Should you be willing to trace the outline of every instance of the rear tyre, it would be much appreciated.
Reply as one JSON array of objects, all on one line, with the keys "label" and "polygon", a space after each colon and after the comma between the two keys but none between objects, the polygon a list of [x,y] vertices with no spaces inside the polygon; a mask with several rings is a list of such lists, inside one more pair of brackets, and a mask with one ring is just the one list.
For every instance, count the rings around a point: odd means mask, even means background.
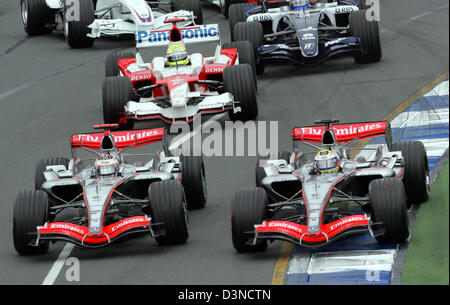
[{"label": "rear tyre", "polygon": [[[257,187],[261,186],[261,182],[266,176],[266,174],[264,168],[260,166],[260,161],[263,160],[268,160],[268,157],[262,157],[258,156],[257,158],[255,170],[255,179],[256,185]],[[282,151],[278,153],[278,159],[281,160],[285,160],[289,165],[290,161],[290,157],[291,153],[287,151]]]},{"label": "rear tyre", "polygon": [[408,208],[413,204],[419,204],[425,202],[429,199],[430,187],[430,182],[428,160],[425,148],[423,143],[419,141],[413,141],[409,142],[392,143],[391,151],[401,151],[404,159],[404,171],[403,182],[406,193]]},{"label": "rear tyre", "polygon": [[111,124],[118,123],[120,129],[133,129],[134,123],[132,120],[129,120],[125,123],[121,122],[121,118],[125,118],[125,107],[127,103],[133,99],[132,87],[131,80],[126,77],[117,77],[109,77],[104,80],[103,85],[102,91],[103,99],[103,112],[104,122],[107,124]]},{"label": "rear tyre", "polygon": [[35,190],[40,190],[42,185],[46,180],[43,173],[45,172],[47,166],[60,165],[64,165],[67,170],[69,163],[69,159],[62,157],[51,157],[53,158],[49,158],[41,159],[38,163],[35,170]]},{"label": "rear tyre", "polygon": [[[77,21],[70,21],[64,18],[64,32],[66,40],[68,44],[71,48],[88,48],[93,46],[94,39],[87,36],[91,31],[88,26],[93,23],[95,18],[94,11],[94,5],[92,0],[79,0],[79,10],[80,8],[79,17],[80,19]],[[71,15],[70,7],[64,4],[64,16]]]},{"label": "rear tyre", "polygon": [[400,243],[406,241],[409,236],[409,222],[407,213],[406,196],[402,181],[398,178],[384,178],[371,181],[369,185],[369,196],[372,213],[372,221],[376,223],[378,222],[382,223],[381,227],[384,229],[384,233],[375,237],[379,243]]},{"label": "rear tyre", "polygon": [[229,18],[230,14],[231,7],[234,5],[240,4],[243,3],[248,3],[248,0],[223,0],[223,6],[221,6],[221,10],[225,18]]},{"label": "rear tyre", "polygon": [[241,65],[227,67],[224,71],[223,76],[225,87],[225,91],[233,94],[235,101],[239,102],[238,106],[241,108],[241,112],[234,113],[233,108],[229,113],[230,120],[238,120],[242,121],[253,120],[258,116],[258,109],[253,71],[249,64],[243,64]]},{"label": "rear tyre", "polygon": [[255,59],[252,44],[248,41],[236,41],[234,42],[228,43],[228,42],[223,44],[222,49],[226,49],[235,48],[238,50],[238,54],[239,64],[249,64],[252,68],[254,73],[255,85],[257,91],[257,78],[256,74]]},{"label": "rear tyre", "polygon": [[180,182],[175,180],[167,180],[163,181],[160,181],[150,184],[148,192],[149,194],[150,207],[153,223],[163,223],[165,231],[164,235],[156,237],[156,241],[161,245],[169,245],[185,243],[189,236],[188,221],[183,188]]},{"label": "rear tyre", "polygon": [[370,7],[371,6],[366,4],[366,0],[358,0],[358,1],[357,5],[360,10],[364,10],[370,8]]},{"label": "rear tyre", "polygon": [[20,4],[21,6],[21,14],[25,32],[30,36],[33,36],[52,33],[52,29],[47,27],[47,25],[55,23],[55,12],[50,9],[46,4],[45,0],[21,0]]},{"label": "rear tyre", "polygon": [[258,63],[258,51],[259,47],[263,45],[264,41],[264,34],[262,25],[258,22],[240,22],[235,25],[234,31],[234,41],[250,41],[253,47],[256,65],[255,64],[257,74],[260,75],[264,73],[264,64]]},{"label": "rear tyre", "polygon": [[190,210],[195,209],[199,209],[204,207],[207,201],[207,190],[205,170],[202,156],[181,156],[182,176],[181,182],[183,186],[185,192],[187,203],[187,209]]},{"label": "rear tyre", "polygon": [[233,196],[231,205],[232,211],[231,210],[232,218],[231,220],[232,224],[232,240],[234,248],[239,252],[257,252],[267,250],[267,242],[264,240],[259,241],[254,245],[249,245],[247,243],[251,237],[247,232],[251,232],[255,230],[254,226],[262,223],[266,217],[267,211],[267,195],[263,188],[245,188],[236,191]]},{"label": "rear tyre", "polygon": [[105,63],[105,75],[106,77],[119,76],[119,74],[120,70],[118,65],[119,59],[135,58],[135,54],[134,54],[130,52],[124,53],[120,53],[114,52],[109,54],[106,58]]},{"label": "rear tyre", "polygon": [[229,8],[229,21],[230,35],[231,41],[234,41],[234,29],[236,24],[240,22],[246,22],[247,19],[246,12],[247,7],[251,7],[252,5],[247,3],[247,1],[243,1],[245,2],[237,4],[232,4]]},{"label": "rear tyre", "polygon": [[370,63],[379,62],[382,56],[382,52],[381,47],[378,21],[368,21],[366,17],[366,10],[357,11],[351,12],[349,16],[350,32],[352,36],[360,38],[360,46],[362,50],[361,54],[355,55],[355,61],[362,64],[366,63]]},{"label": "rear tyre", "polygon": [[173,11],[184,10],[193,12],[194,16],[196,17],[195,22],[196,24],[201,25],[203,24],[203,14],[201,6],[200,0],[174,0],[173,3]]},{"label": "rear tyre", "polygon": [[34,255],[47,253],[49,249],[49,241],[41,241],[38,246],[30,245],[30,242],[38,236],[33,234],[37,232],[37,226],[43,226],[48,220],[48,199],[47,194],[43,191],[22,191],[15,197],[13,212],[13,239],[15,250],[22,255]]}]

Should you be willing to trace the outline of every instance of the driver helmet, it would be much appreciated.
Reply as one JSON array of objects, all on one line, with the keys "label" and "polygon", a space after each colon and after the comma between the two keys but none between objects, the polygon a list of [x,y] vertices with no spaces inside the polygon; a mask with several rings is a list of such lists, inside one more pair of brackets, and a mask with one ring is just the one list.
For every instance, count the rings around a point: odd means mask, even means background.
[{"label": "driver helmet", "polygon": [[291,2],[291,6],[292,10],[297,11],[298,11],[309,8],[310,0],[292,0]]},{"label": "driver helmet", "polygon": [[338,173],[340,170],[340,166],[339,162],[338,157],[333,151],[329,150],[320,150],[316,155],[314,159],[314,165],[317,171],[321,173],[321,174],[325,174]]},{"label": "driver helmet", "polygon": [[98,175],[103,176],[112,175],[117,173],[119,169],[119,163],[117,159],[113,156],[109,154],[101,154],[97,159],[95,162],[95,168]]},{"label": "driver helmet", "polygon": [[189,64],[189,60],[187,51],[183,42],[179,41],[180,42],[176,42],[170,43],[168,48],[166,57],[168,66],[185,65]]}]

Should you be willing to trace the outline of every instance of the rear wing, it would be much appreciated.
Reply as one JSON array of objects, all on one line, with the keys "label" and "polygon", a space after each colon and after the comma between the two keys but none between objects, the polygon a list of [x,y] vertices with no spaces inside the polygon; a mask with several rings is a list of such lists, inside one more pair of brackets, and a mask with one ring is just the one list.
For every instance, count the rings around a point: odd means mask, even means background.
[{"label": "rear wing", "polygon": [[[389,121],[380,121],[376,122],[353,123],[337,124],[329,124],[329,128],[333,131],[335,139],[339,144],[347,143],[356,140],[360,140],[385,135],[388,146],[389,148],[391,146],[392,140],[390,125]],[[329,143],[325,143],[324,135],[326,135],[327,125],[323,125],[307,126],[294,128],[292,131],[293,140],[299,142],[303,142],[327,144]]]},{"label": "rear wing", "polygon": [[[182,40],[187,44],[200,43],[212,42],[216,42],[220,41],[220,30],[218,24],[209,24],[207,25],[199,25],[187,27],[179,28],[175,28],[175,29],[180,31]],[[171,34],[174,28],[170,28],[165,30],[145,31],[138,31],[136,34],[136,49],[144,48],[155,47],[167,46],[171,40]]]},{"label": "rear wing", "polygon": [[[164,128],[159,128],[157,129],[150,129],[127,131],[110,132],[109,135],[111,135],[114,141],[115,145],[118,150],[122,150],[127,148],[134,144],[133,148],[147,145],[152,143],[157,142],[163,141],[164,135]],[[70,141],[72,149],[80,148],[84,148],[92,150],[101,150],[102,140],[106,133],[90,133],[88,134],[78,134],[70,136]]]}]

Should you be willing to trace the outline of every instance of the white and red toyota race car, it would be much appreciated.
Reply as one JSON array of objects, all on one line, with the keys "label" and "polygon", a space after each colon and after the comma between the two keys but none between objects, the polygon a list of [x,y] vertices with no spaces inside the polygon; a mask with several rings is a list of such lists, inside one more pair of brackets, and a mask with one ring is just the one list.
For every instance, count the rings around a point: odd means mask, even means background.
[{"label": "white and red toyota race car", "polygon": [[67,42],[71,48],[84,48],[92,46],[95,38],[128,35],[134,37],[137,31],[148,30],[167,29],[168,27],[164,20],[172,18],[184,17],[195,24],[203,24],[203,17],[200,0],[176,0],[158,1],[136,0],[20,0],[22,19],[25,31],[28,35],[33,36],[52,33],[54,31],[64,32]]},{"label": "white and red toyota race car", "polygon": [[[94,248],[106,246],[130,234],[145,233],[150,234],[161,245],[185,243],[189,236],[187,210],[203,208],[207,200],[205,170],[202,157],[187,156],[173,157],[168,151],[163,128],[128,131],[110,131],[118,127],[116,123],[94,126],[99,129],[106,129],[101,133],[86,133],[73,135],[70,139],[72,150],[72,159],[57,157],[42,159],[36,166],[35,190],[20,191],[15,198],[13,216],[13,240],[16,251],[22,255],[43,254],[48,251],[50,241],[64,240],[88,248]],[[153,154],[130,154],[128,150],[162,141],[164,149]],[[96,155],[82,158],[81,152]],[[145,157],[144,162],[135,159]]]},{"label": "white and red toyota race car", "polygon": [[106,58],[105,69],[106,78],[103,84],[103,114],[105,123],[118,123],[124,129],[133,129],[134,121],[159,119],[169,124],[192,122],[199,114],[210,114],[224,112],[228,112],[230,119],[246,121],[256,119],[258,112],[256,90],[256,77],[254,61],[254,53],[250,42],[243,41],[218,45],[213,57],[205,57],[198,52],[187,56],[188,60],[183,64],[169,65],[166,57],[156,57],[149,63],[144,62],[140,52],[143,48],[164,46],[177,42],[183,44],[220,41],[219,28],[217,24],[178,28],[177,24],[181,19],[166,21],[174,23],[171,31],[142,31],[137,33],[137,53],[112,53]]}]

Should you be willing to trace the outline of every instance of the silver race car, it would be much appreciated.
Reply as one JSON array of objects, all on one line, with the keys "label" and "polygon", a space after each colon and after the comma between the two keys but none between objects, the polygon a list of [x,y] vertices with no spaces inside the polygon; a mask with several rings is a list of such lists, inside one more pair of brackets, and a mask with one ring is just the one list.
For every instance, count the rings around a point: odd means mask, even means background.
[{"label": "silver race car", "polygon": [[[217,45],[214,57],[205,57],[199,53],[188,54],[186,45],[190,43],[213,42],[220,41],[218,24],[196,26],[178,27],[179,21],[183,22],[182,18],[167,20],[174,23],[171,31],[138,31],[137,36],[137,53],[112,53],[106,58],[105,69],[106,78],[103,84],[103,114],[105,123],[119,123],[122,129],[132,129],[135,121],[146,120],[161,120],[167,124],[186,123],[191,122],[200,115],[228,112],[231,120],[254,120],[258,113],[256,90],[256,76],[253,50],[250,42],[246,41]],[[145,48],[167,46],[167,52],[165,56],[154,57],[150,62],[145,62],[141,53]]]},{"label": "silver race car", "polygon": [[63,31],[67,42],[71,48],[83,48],[92,46],[95,38],[103,37],[114,37],[122,35],[129,35],[133,37],[140,30],[152,30],[168,28],[164,20],[173,18],[190,16],[198,24],[203,24],[203,18],[200,0],[179,0],[157,1],[135,0],[20,0],[21,6],[22,19],[26,33],[31,36],[49,34],[53,31]]},{"label": "silver race car", "polygon": [[[70,138],[73,158],[49,158],[41,160],[36,167],[35,180],[35,190],[22,191],[15,197],[13,216],[13,238],[16,251],[22,255],[47,253],[49,246],[49,241],[63,240],[85,247],[95,248],[105,246],[123,237],[137,233],[147,233],[156,238],[158,244],[182,244],[188,239],[189,233],[187,210],[202,208],[206,202],[206,185],[204,164],[201,157],[171,157],[168,151],[163,129],[153,129],[119,132],[110,132],[118,125],[99,125],[95,127],[105,129],[104,133],[75,134]],[[151,155],[126,153],[128,149],[147,145],[158,141],[164,141],[164,150]],[[133,163],[127,160],[138,157],[147,157],[146,163],[139,161]],[[95,156],[83,159],[77,156],[82,152]]]},{"label": "silver race car", "polygon": [[[338,124],[337,120],[317,121],[317,125],[295,128],[292,132],[295,149],[293,153],[283,152],[270,160],[259,160],[256,167],[256,187],[241,189],[235,192],[232,202],[232,238],[235,249],[239,252],[261,251],[266,249],[268,240],[285,240],[305,247],[318,247],[353,234],[369,233],[381,243],[399,243],[405,241],[410,235],[407,212],[408,208],[411,204],[418,204],[428,200],[430,184],[426,152],[422,142],[391,143],[390,124],[385,121],[377,122]],[[350,148],[351,143],[381,135],[385,135],[388,150],[381,144],[368,160],[363,157],[350,158],[349,153],[363,148]],[[302,153],[298,148],[300,142],[314,148],[314,152]]]}]

